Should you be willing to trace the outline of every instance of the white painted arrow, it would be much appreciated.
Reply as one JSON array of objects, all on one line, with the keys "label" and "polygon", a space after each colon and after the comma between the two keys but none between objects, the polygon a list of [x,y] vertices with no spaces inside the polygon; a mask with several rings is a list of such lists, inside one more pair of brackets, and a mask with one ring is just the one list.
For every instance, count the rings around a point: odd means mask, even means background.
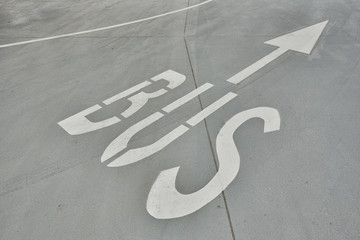
[{"label": "white painted arrow", "polygon": [[296,51],[301,53],[310,54],[315,45],[322,33],[328,22],[326,21],[319,23],[299,30],[276,38],[264,43],[280,47],[269,54],[245,69],[235,75],[227,80],[229,82],[234,84],[238,84],[268,64],[276,59],[289,50]]}]

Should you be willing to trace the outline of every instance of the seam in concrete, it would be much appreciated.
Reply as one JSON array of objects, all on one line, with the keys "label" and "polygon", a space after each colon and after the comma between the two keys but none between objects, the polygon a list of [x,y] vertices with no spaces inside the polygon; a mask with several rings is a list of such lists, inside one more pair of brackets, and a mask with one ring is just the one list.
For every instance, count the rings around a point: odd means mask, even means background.
[{"label": "seam in concrete", "polygon": [[[189,51],[186,39],[186,33],[187,25],[188,13],[189,11],[187,10],[185,19],[184,30],[184,41],[187,54],[189,63],[190,65],[191,71],[193,78],[195,87],[197,88],[198,86],[195,76],[193,66],[191,60]],[[228,220],[233,240],[236,240],[235,236],[232,222],[231,217],[226,198],[224,191],[223,190],[222,195],[224,202]],[[204,119],[205,128],[206,130],[209,143],[213,159],[215,166],[217,172],[218,170],[218,165],[216,160],[214,148],[211,139],[210,134],[208,129],[208,125],[206,119]],[[204,108],[202,104],[201,98],[199,94],[198,98],[201,110],[205,109]],[[190,0],[188,0],[188,7],[190,4]]]}]

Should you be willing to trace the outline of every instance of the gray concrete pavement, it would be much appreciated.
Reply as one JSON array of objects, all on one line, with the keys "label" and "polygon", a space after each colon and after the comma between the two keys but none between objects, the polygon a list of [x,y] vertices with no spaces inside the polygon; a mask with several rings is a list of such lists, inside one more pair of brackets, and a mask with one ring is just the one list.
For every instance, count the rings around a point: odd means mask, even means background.
[{"label": "gray concrete pavement", "polygon": [[[118,28],[75,36],[10,47],[0,48],[0,233],[0,239],[238,239],[360,239],[360,161],[360,132],[358,128],[360,116],[360,83],[359,79],[360,45],[360,4],[355,1],[298,1],[294,0],[266,1],[215,0],[197,8]],[[197,4],[202,1],[41,1],[19,1],[10,0],[0,3],[0,45],[97,28],[153,16]],[[190,194],[203,188],[214,176],[221,161],[217,156],[216,142],[219,131],[230,118],[239,112],[258,107],[270,107],[278,110],[281,118],[280,131],[265,133],[263,120],[252,119],[243,124],[236,132],[234,139],[241,157],[241,168],[235,179],[224,192],[194,213],[175,219],[156,219],[147,212],[146,205],[149,192],[161,171],[180,166],[175,186],[182,194]],[[136,134],[129,143],[128,148],[135,149],[151,144],[230,91],[239,95],[196,126],[179,138],[160,151],[134,164],[117,168],[108,168],[100,159],[105,149],[115,138],[138,122],[205,83],[212,83],[214,87],[169,114]],[[88,116],[89,121],[97,122],[115,116],[121,118],[121,122],[106,128],[72,137],[56,123],[163,72],[170,69],[186,76],[186,82],[158,98],[150,99],[146,106],[127,119],[120,114],[131,105],[124,99],[108,106],[102,105],[102,109]],[[276,49],[263,42],[285,34],[326,20],[330,20],[310,56],[289,51],[238,85],[227,83],[227,79]],[[144,92],[153,92],[168,85],[162,80],[145,88]]]}]

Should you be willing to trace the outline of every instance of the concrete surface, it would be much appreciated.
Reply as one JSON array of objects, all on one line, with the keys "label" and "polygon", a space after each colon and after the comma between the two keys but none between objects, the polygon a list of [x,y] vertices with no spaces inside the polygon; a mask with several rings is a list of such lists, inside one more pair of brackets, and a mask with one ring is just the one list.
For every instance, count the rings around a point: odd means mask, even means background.
[{"label": "concrete surface", "polygon": [[[351,240],[360,239],[360,81],[360,2],[353,0],[304,1],[290,0],[265,1],[257,0],[215,0],[196,8],[152,20],[104,31],[0,49],[0,239],[88,239],[150,239],[250,239],[263,240],[298,239]],[[202,1],[146,1],[142,0],[124,1],[107,0],[101,1],[23,1],[7,0],[0,3],[0,44],[4,44],[92,29],[148,17],[194,5]],[[281,130],[264,134],[262,121],[257,119],[250,120],[241,126],[234,137],[241,156],[241,168],[236,178],[222,194],[198,211],[182,218],[163,220],[153,218],[146,210],[147,195],[161,170],[181,166],[175,185],[181,193],[191,193],[204,187],[217,171],[215,147],[216,136],[226,121],[237,113],[254,107],[272,107],[279,111],[281,118]],[[206,82],[213,83],[215,87],[135,135],[128,147],[135,148],[152,143],[231,90],[238,96],[164,149],[140,162],[120,168],[109,168],[100,162],[101,155],[110,142],[129,127]],[[145,108],[117,124],[107,128],[77,136],[70,136],[56,123],[158,74],[169,68],[186,76],[185,83],[160,97],[149,101]],[[276,49],[263,42],[278,36],[326,20],[330,20],[311,55],[288,52],[238,85],[230,84],[225,80]],[[91,121],[98,121],[120,114],[131,104],[124,99],[88,116]],[[164,80],[143,90],[150,92],[165,86]]]}]

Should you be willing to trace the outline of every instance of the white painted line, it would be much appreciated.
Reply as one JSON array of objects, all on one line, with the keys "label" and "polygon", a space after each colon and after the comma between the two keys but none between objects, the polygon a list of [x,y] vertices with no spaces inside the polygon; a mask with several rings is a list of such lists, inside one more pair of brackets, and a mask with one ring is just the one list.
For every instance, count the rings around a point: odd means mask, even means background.
[{"label": "white painted line", "polygon": [[[129,150],[113,161],[107,167],[119,167],[140,161],[163,149],[190,129],[182,124],[155,142],[144,147]],[[133,125],[111,142],[102,155],[101,160],[103,162],[108,160],[116,154],[124,150],[133,136],[137,133],[164,116],[164,115],[158,112]],[[238,95],[233,93],[229,93],[224,96],[191,118],[187,123],[193,126],[200,122],[232,99]],[[181,98],[168,105],[168,110],[173,110],[176,108],[181,106],[190,100],[189,96],[194,97],[212,86],[211,84],[207,83],[198,88]]]},{"label": "white painted line", "polygon": [[261,59],[243,70],[237,74],[227,80],[229,82],[235,84],[237,84],[241,82],[262,68],[283,54],[288,51],[288,49],[280,48],[277,49]]},{"label": "white painted line", "polygon": [[162,110],[168,113],[169,113],[183,105],[191,100],[197,96],[198,96],[209,89],[214,86],[215,85],[213,85],[209,83],[206,83],[204,84],[198,88],[187,94],[170,104],[163,108]]},{"label": "white painted line", "polygon": [[127,146],[131,138],[137,133],[151,124],[155,122],[164,116],[164,115],[158,112],[157,112],[135,124],[129,128],[111,142],[105,150],[101,158],[101,162],[107,161],[108,159],[112,157],[116,154],[124,150]]},{"label": "white painted line", "polygon": [[129,150],[106,166],[111,167],[119,167],[131,164],[139,161],[144,159],[161,150],[177,139],[189,130],[190,129],[184,126],[185,125],[181,125],[176,128],[155,142],[151,144],[144,147]]},{"label": "white painted line", "polygon": [[230,92],[219,99],[215,102],[210,105],[194,116],[187,121],[186,123],[192,126],[194,126],[199,123],[207,117],[223,106],[228,102],[237,96],[237,94]]},{"label": "white painted line", "polygon": [[137,23],[139,23],[147,21],[166,16],[170,15],[184,11],[194,8],[199,7],[203,5],[211,2],[215,0],[208,0],[201,3],[191,6],[161,14],[150,17],[140,19],[133,21],[128,22],[109,26],[105,27],[97,28],[89,30],[82,31],[59,35],[49,37],[34,39],[31,40],[12,43],[0,45],[0,48],[3,48],[15,46],[22,45],[39,42],[57,39],[61,38],[70,37],[86,34],[91,33],[107,30],[121,27]]},{"label": "white painted line", "polygon": [[[111,167],[119,167],[127,165],[143,160],[161,150],[167,146],[185,133],[190,129],[182,124],[155,142],[144,147],[129,150],[106,166]],[[126,148],[132,136],[133,136],[138,132],[164,116],[165,115],[160,116],[159,113],[155,113],[159,115],[155,116],[154,114],[148,118],[139,122],[131,127],[118,137],[108,146],[103,155],[102,160],[103,162]],[[194,126],[213,113],[232,99],[238,95],[233,93],[229,93],[224,96],[200,112],[190,119],[187,123]],[[210,86],[208,85],[204,84],[206,86]]]},{"label": "white painted line", "polygon": [[59,122],[58,123],[68,134],[73,135],[78,135],[94,131],[110,126],[119,122],[121,120],[116,117],[109,118],[109,119],[98,122],[92,122],[87,119],[86,116],[97,111],[102,107],[98,105],[95,105],[78,113],[74,115]]},{"label": "white painted line", "polygon": [[246,121],[253,118],[260,118],[264,120],[264,132],[268,132],[275,131],[280,129],[280,117],[278,111],[272,108],[261,107],[259,108],[251,109],[237,114],[227,121],[218,134],[216,141],[216,146],[219,163],[219,170],[206,186],[196,192],[189,194],[182,194],[177,191],[175,183],[179,167],[172,168],[161,172],[152,187],[149,194],[146,207],[149,214],[158,219],[168,219],[182,217],[192,213],[198,210],[214,199],[226,189],[236,176],[240,168],[240,156],[233,138],[235,131]]},{"label": "white painted line", "polygon": [[123,117],[127,118],[129,117],[142,108],[148,101],[150,99],[158,97],[168,92],[164,89],[161,89],[157,91],[152,93],[141,92],[127,99],[131,102],[131,103],[130,107],[121,114]]},{"label": "white painted line", "polygon": [[153,83],[149,81],[145,81],[132,87],[104,101],[102,102],[106,105],[109,105],[132,94],[142,89],[147,86],[148,86]]},{"label": "white painted line", "polygon": [[323,22],[319,23],[299,30],[279,37],[266,42],[264,43],[280,47],[274,51],[240,72],[227,80],[229,82],[234,84],[238,84],[277,58],[289,50],[300,52],[306,54],[310,54],[315,45],[322,33],[328,22],[327,20]]},{"label": "white painted line", "polygon": [[[157,112],[131,126],[111,142],[105,150],[101,158],[101,162],[106,161],[117,154],[126,149],[131,138],[137,133],[150,125],[165,116],[161,113]],[[125,153],[115,160],[115,163],[111,163],[110,167],[118,166],[122,166],[138,161],[142,160],[141,156],[147,157],[154,153],[148,146],[156,147],[164,146],[160,150],[169,144],[176,139],[175,136],[179,137],[186,131],[182,131],[187,127],[179,127],[168,134],[153,144],[149,145],[145,147],[131,150]],[[213,86],[212,84],[207,83],[187,94],[183,97],[177,100],[165,107],[166,111],[165,112],[169,113],[175,109],[180,107],[192,99]],[[145,153],[141,153],[141,151],[145,151]],[[180,133],[182,134],[176,135]]]},{"label": "white painted line", "polygon": [[[101,109],[101,106],[95,105],[68,118],[57,123],[71,135],[78,135],[97,130],[110,126],[121,121],[119,118],[115,117],[99,122],[92,122],[87,119],[86,116],[92,113]],[[123,112],[122,116],[126,118],[132,115],[143,107],[148,101],[150,99],[158,97],[168,92],[168,91],[164,89],[159,90],[151,93],[141,92],[127,99],[132,103],[130,107]],[[186,76],[182,74],[176,72],[172,70],[168,70],[152,78],[152,81],[158,81],[162,79],[169,82],[168,86],[171,90],[179,86],[186,80]],[[109,105],[134,93],[151,84],[151,81],[144,81],[104,101],[102,102],[106,105]]]},{"label": "white painted line", "polygon": [[[143,91],[136,94],[128,98],[131,103],[130,107],[124,111],[121,115],[126,118],[130,117],[132,115],[145,106],[147,102],[151,99],[161,96],[169,91],[163,89],[150,93],[145,92]],[[181,85],[186,80],[186,76],[172,70],[167,70],[150,79],[155,82],[160,80],[164,80],[168,82],[167,88],[173,89]],[[120,93],[102,102],[107,105],[112,103],[130,95],[153,83],[149,81],[145,81]]]}]

